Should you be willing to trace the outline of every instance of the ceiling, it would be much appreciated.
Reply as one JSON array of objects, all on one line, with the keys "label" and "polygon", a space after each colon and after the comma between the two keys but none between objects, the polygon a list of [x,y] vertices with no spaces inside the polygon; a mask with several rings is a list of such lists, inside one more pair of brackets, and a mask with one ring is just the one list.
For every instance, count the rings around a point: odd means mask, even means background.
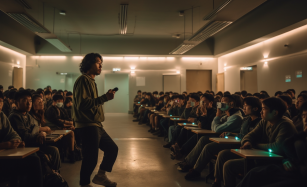
[{"label": "ceiling", "polygon": [[[201,19],[213,9],[213,2],[216,7],[225,0],[156,0],[152,1],[146,0],[131,0],[127,1],[117,0],[57,0],[25,0],[33,9],[24,9],[37,20],[52,32],[58,35],[73,33],[80,33],[84,35],[102,35],[118,37],[119,31],[118,17],[120,4],[129,4],[128,11],[128,33],[126,37],[130,36],[144,38],[170,38],[176,34],[181,34],[181,39],[183,39],[184,29],[187,37],[190,35],[197,30],[207,22]],[[185,16],[179,17],[179,10],[185,10]],[[59,13],[60,9],[66,11],[66,16],[61,16]],[[193,7],[193,28],[192,25],[192,6]],[[16,2],[14,6],[20,6]]]}]

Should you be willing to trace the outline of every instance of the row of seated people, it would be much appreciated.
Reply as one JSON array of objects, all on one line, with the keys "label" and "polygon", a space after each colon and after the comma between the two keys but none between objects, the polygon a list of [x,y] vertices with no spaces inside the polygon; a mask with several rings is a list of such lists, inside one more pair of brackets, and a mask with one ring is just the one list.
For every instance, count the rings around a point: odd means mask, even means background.
[{"label": "row of seated people", "polygon": [[[60,173],[61,162],[65,161],[66,157],[70,163],[75,163],[76,160],[82,160],[81,149],[76,145],[75,130],[73,122],[70,117],[72,101],[68,91],[64,100],[64,92],[54,92],[53,97],[48,89],[44,90],[40,89],[36,91],[32,90],[18,89],[10,88],[10,90],[5,92],[7,95],[5,96],[0,90],[0,149],[13,149],[19,147],[39,147],[39,151],[23,159],[15,161],[9,160],[0,160],[0,176],[10,176],[17,174],[27,177],[26,186],[36,187],[49,186],[65,186],[67,185],[59,173]],[[63,136],[60,140],[55,143],[51,141],[47,141],[48,134],[52,134],[52,130],[65,130],[63,129],[71,130],[67,135]],[[8,116],[2,111],[7,103],[9,103],[8,112]],[[45,107],[49,101],[51,104],[45,111]],[[63,108],[64,102],[66,106]],[[0,177],[0,184],[2,178]]]},{"label": "row of seated people", "polygon": [[[165,95],[161,95],[155,104],[149,104],[150,99],[154,98],[151,93],[146,93],[144,98],[140,101],[139,113],[134,116],[139,118],[135,120],[141,124],[145,123],[150,127],[149,132],[168,139],[168,143],[162,146],[171,150],[171,158],[181,160],[178,164],[178,170],[182,172],[188,172],[185,176],[185,180],[196,180],[201,177],[201,173],[214,158],[215,164],[213,172],[214,180],[213,187],[217,187],[221,186],[223,181],[225,187],[244,186],[287,186],[291,185],[302,186],[307,186],[307,166],[307,91],[302,91],[295,99],[295,90],[291,89],[284,92],[276,92],[275,97],[270,97],[266,91],[261,91],[260,93],[250,94],[245,91],[237,92],[232,95],[228,92],[214,94],[211,90],[203,94],[199,92],[188,94],[165,93]],[[173,122],[168,118],[164,118],[144,107],[145,106],[155,106],[155,110],[164,111],[169,115],[178,116],[188,122],[197,124],[199,129],[206,129],[218,133],[221,138],[235,137],[241,141],[241,145],[229,144],[219,144],[209,140],[210,136],[203,136],[199,139],[197,135]],[[244,159],[230,151],[232,149],[251,149],[253,148],[267,151],[269,150],[284,157],[283,161],[258,161],[252,164],[253,168],[237,185],[237,177],[244,173]]]}]

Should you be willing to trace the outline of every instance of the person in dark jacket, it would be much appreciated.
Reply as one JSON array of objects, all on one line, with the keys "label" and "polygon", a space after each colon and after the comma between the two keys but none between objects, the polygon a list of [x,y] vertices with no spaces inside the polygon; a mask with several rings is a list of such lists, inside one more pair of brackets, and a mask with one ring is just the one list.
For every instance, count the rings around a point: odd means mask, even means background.
[{"label": "person in dark jacket", "polygon": [[32,106],[32,97],[30,92],[26,90],[22,90],[17,92],[16,92],[14,100],[15,100],[16,107],[10,115],[9,120],[13,128],[18,134],[25,143],[26,147],[40,147],[40,151],[45,153],[51,155],[51,159],[52,169],[58,171],[60,168],[61,162],[59,152],[57,148],[53,146],[49,146],[45,145],[46,133],[42,131],[39,131],[39,125],[35,119],[29,114]]},{"label": "person in dark jacket", "polygon": [[[45,115],[46,119],[47,120],[53,124],[55,124],[57,127],[50,126],[51,129],[55,129],[53,128],[60,129],[66,129],[75,130],[75,127],[73,126],[73,122],[71,118],[69,118],[69,114],[67,112],[63,107],[63,101],[64,99],[62,95],[57,95],[57,94],[53,96],[53,104],[45,111]],[[47,124],[48,126],[48,123]]]},{"label": "person in dark jacket", "polygon": [[95,76],[101,74],[102,68],[102,56],[96,53],[90,53],[85,56],[80,64],[80,71],[82,74],[76,81],[74,85],[73,94],[72,117],[76,125],[76,128],[80,128],[82,140],[82,151],[83,157],[80,175],[80,185],[82,186],[91,187],[90,181],[92,173],[97,165],[99,150],[100,148],[104,153],[104,157],[100,165],[98,172],[93,179],[92,182],[99,185],[108,186],[115,186],[118,184],[108,179],[106,172],[111,172],[117,157],[118,152],[118,148],[116,144],[104,129],[102,123],[105,118],[102,106],[105,102],[112,100],[114,98],[115,92],[110,89],[107,93],[100,96],[98,94],[97,86],[95,82]]},{"label": "person in dark jacket", "polygon": [[13,109],[13,105],[15,105],[14,102],[14,98],[16,91],[14,90],[10,90],[7,94],[7,96],[5,100],[4,101],[4,105],[2,110],[4,114],[8,117],[12,111]]}]

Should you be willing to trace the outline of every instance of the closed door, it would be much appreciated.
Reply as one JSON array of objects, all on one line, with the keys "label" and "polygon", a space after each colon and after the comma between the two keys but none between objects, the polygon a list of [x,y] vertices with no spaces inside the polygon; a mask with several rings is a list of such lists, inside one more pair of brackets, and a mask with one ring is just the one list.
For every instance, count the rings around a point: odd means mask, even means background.
[{"label": "closed door", "polygon": [[187,90],[186,90],[188,93],[202,91],[200,92],[204,92],[207,90],[212,90],[212,71],[210,70],[187,70],[186,73],[186,86]]},{"label": "closed door", "polygon": [[224,73],[220,73],[218,74],[217,75],[217,92],[220,92],[218,91],[224,92]]},{"label": "closed door", "polygon": [[248,92],[249,93],[254,93],[258,92],[257,77],[257,66],[252,66],[252,70],[241,70],[240,73],[240,83],[241,91],[244,90]]},{"label": "closed door", "polygon": [[17,88],[23,87],[23,68],[20,68],[14,67],[13,72],[13,85],[16,89]]},{"label": "closed door", "polygon": [[168,92],[170,91],[180,93],[181,91],[180,87],[181,83],[181,79],[180,75],[163,75],[163,86],[164,92]]},{"label": "closed door", "polygon": [[104,88],[105,92],[110,89],[116,88],[117,86],[119,90],[116,92],[115,97],[113,100],[109,101],[104,104],[104,109],[105,113],[128,113],[129,107],[129,78],[128,74],[105,74],[105,86]]}]

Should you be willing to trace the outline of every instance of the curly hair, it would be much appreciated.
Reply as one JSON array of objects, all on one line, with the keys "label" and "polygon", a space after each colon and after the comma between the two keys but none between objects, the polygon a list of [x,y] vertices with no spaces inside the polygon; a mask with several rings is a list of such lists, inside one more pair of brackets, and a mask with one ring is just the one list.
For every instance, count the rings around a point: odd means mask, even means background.
[{"label": "curly hair", "polygon": [[100,54],[96,53],[90,53],[86,55],[83,59],[79,66],[79,69],[82,74],[86,73],[87,71],[91,69],[92,65],[96,63],[96,59],[97,57],[101,59],[102,61],[102,58]]}]

